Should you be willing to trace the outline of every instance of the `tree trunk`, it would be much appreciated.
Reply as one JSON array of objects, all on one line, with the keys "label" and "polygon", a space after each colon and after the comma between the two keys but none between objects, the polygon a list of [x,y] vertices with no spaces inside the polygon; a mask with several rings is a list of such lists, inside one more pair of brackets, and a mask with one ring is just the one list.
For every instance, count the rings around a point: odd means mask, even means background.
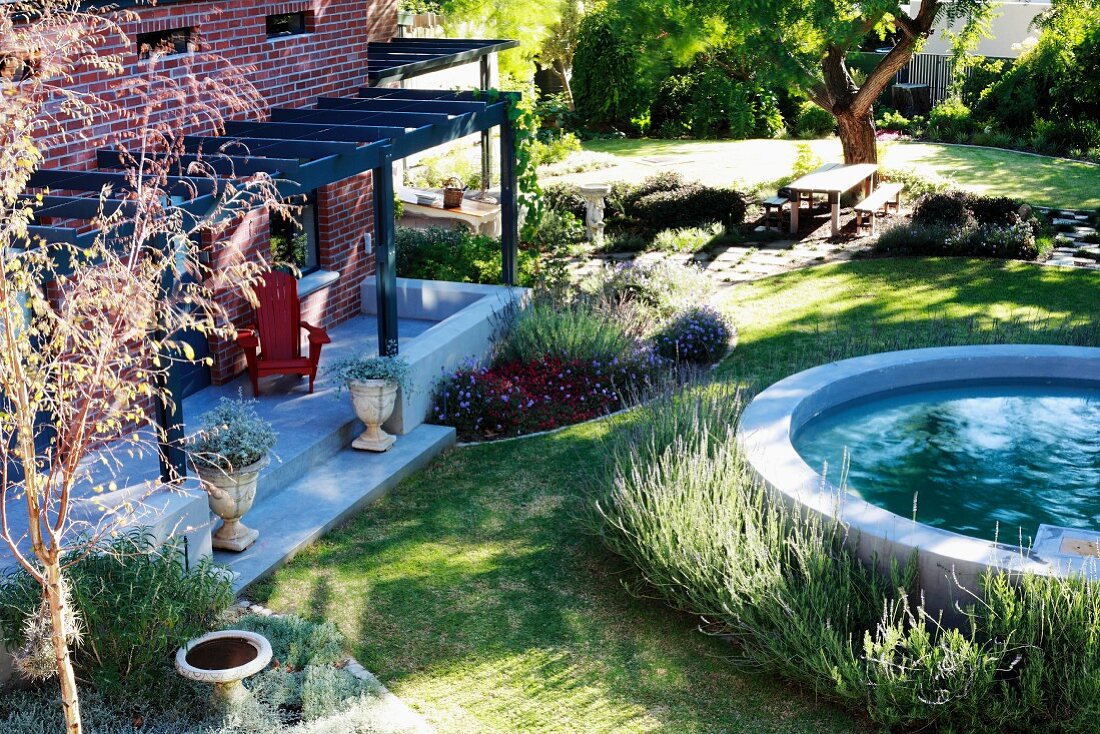
[{"label": "tree trunk", "polygon": [[559,61],[555,61],[552,66],[555,72],[562,84],[567,99],[568,107],[571,111],[575,109],[574,100],[568,73],[563,64]]},{"label": "tree trunk", "polygon": [[65,734],[82,734],[82,729],[75,673],[72,666],[67,634],[71,627],[71,611],[68,607],[69,600],[63,589],[60,563],[56,560],[45,565],[44,574],[47,582],[45,589],[51,616],[52,630],[52,640],[55,652],[60,685],[61,699],[66,725]]},{"label": "tree trunk", "polygon": [[872,113],[868,111],[860,116],[850,111],[844,111],[836,114],[838,126],[838,132],[842,145],[845,163],[850,164],[871,163],[878,164],[876,134]]}]

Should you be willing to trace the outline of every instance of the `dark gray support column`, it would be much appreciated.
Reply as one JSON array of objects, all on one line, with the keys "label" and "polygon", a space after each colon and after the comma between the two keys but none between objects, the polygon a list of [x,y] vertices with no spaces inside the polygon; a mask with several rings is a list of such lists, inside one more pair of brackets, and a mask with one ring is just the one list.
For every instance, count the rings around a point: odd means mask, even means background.
[{"label": "dark gray support column", "polygon": [[[487,129],[481,132],[481,178],[482,176],[480,199],[488,198],[487,190],[491,187],[491,129]],[[487,91],[491,85],[491,77],[489,61],[490,56],[486,55],[480,58],[480,87],[482,91]]]},{"label": "dark gray support column", "polygon": [[376,235],[375,258],[377,292],[378,346],[380,355],[396,355],[398,351],[398,327],[396,279],[395,222],[394,188],[392,158],[392,149],[386,148],[381,167],[373,169],[372,179],[375,201],[375,231]]},{"label": "dark gray support column", "polygon": [[[162,346],[160,356],[165,368],[156,374],[158,393],[155,406],[157,423],[161,434],[158,438],[158,449],[161,483],[172,484],[187,477],[183,407],[183,397],[180,378],[179,354],[174,350]],[[175,277],[171,268],[166,268],[162,277],[158,310],[158,325],[154,333],[155,339],[163,345],[168,335],[164,309],[168,307],[165,302],[173,290]],[[175,245],[166,242],[158,244],[167,250]],[[174,253],[169,251],[167,256],[174,257]]]},{"label": "dark gray support column", "polygon": [[514,124],[509,114],[500,128],[501,188],[501,206],[502,228],[501,238],[502,254],[502,282],[507,285],[515,285],[517,278],[517,256],[519,237],[516,158],[516,142]]}]

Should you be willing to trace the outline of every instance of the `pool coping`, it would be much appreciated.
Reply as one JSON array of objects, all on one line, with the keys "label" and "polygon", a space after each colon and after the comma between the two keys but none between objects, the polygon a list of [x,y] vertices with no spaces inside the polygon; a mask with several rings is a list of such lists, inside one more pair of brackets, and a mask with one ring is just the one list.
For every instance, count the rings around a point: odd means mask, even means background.
[{"label": "pool coping", "polygon": [[759,393],[742,414],[737,436],[749,465],[767,485],[795,504],[830,519],[836,516],[851,530],[860,558],[882,562],[896,559],[903,563],[917,550],[922,583],[933,604],[952,607],[962,591],[977,589],[977,577],[989,568],[1045,574],[1079,573],[1097,565],[1084,559],[1074,562],[1058,555],[1044,557],[1010,544],[996,543],[929,526],[895,514],[844,491],[810,467],[793,446],[792,437],[813,417],[844,404],[897,390],[934,386],[942,383],[1025,379],[1031,381],[1100,383],[1100,348],[1047,345],[983,345],[919,349],[875,354],[826,364],[789,376]]}]

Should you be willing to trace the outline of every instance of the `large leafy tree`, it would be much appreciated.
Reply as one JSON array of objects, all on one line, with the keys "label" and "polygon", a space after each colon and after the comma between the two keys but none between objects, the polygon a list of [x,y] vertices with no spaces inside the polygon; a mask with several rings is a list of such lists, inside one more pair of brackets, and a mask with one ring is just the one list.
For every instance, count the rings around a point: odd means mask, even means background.
[{"label": "large leafy tree", "polygon": [[[873,105],[890,81],[935,30],[960,21],[965,27],[959,37],[972,37],[972,30],[988,20],[993,0],[925,0],[908,12],[895,0],[665,0],[618,0],[617,7],[640,30],[655,37],[674,38],[683,45],[683,34],[694,33],[712,39],[736,34],[755,55],[766,61],[767,71],[834,115],[847,163],[877,162]],[[860,86],[854,82],[846,59],[871,33],[897,39],[891,51],[883,55]],[[694,20],[690,25],[681,21],[686,15]]]}]

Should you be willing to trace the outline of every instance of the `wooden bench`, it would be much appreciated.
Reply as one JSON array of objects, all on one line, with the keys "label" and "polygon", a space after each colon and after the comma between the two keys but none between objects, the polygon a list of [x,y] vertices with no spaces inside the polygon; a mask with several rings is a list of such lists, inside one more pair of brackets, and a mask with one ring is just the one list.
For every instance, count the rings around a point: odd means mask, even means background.
[{"label": "wooden bench", "polygon": [[900,211],[901,201],[901,196],[904,186],[899,183],[886,183],[881,185],[854,207],[856,218],[856,229],[857,233],[862,231],[864,224],[864,217],[868,217],[870,221],[870,233],[874,235],[876,218],[877,213],[887,214],[892,206],[896,214]]},{"label": "wooden bench", "polygon": [[774,212],[775,219],[775,229],[781,232],[783,224],[783,211],[789,201],[788,197],[776,196],[762,201],[764,209],[763,225],[765,229],[771,229],[770,223]]}]

